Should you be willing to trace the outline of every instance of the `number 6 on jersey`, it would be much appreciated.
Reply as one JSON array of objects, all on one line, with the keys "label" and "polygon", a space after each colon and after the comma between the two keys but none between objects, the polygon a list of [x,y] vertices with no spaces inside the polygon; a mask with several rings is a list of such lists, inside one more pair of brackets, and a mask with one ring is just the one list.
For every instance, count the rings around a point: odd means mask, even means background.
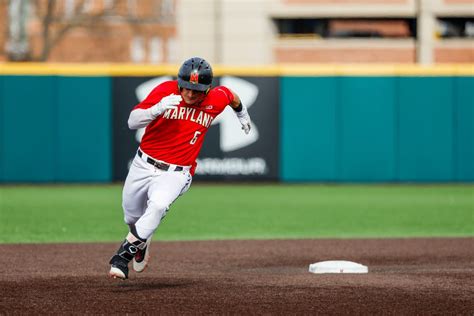
[{"label": "number 6 on jersey", "polygon": [[194,134],[194,137],[191,139],[190,144],[193,145],[196,143],[197,139],[201,133],[200,131],[196,131]]}]

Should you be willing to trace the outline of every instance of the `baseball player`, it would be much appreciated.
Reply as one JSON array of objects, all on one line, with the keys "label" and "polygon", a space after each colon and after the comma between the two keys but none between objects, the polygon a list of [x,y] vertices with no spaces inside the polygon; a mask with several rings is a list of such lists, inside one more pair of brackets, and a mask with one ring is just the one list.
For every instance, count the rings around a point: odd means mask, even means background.
[{"label": "baseball player", "polygon": [[246,135],[250,130],[250,118],[247,110],[236,93],[224,86],[211,87],[213,76],[211,65],[205,59],[194,57],[185,61],[180,68],[177,80],[163,82],[154,88],[150,94],[130,112],[128,123],[130,129],[146,128],[136,155],[132,163],[123,188],[122,202],[125,223],[129,226],[130,231],[116,253],[111,259],[109,275],[114,278],[127,279],[129,270],[128,265],[131,260],[135,272],[143,272],[149,259],[149,249],[151,238],[172,203],[189,189],[196,166],[196,159],[200,151],[206,134],[212,122],[228,105],[232,107]]}]

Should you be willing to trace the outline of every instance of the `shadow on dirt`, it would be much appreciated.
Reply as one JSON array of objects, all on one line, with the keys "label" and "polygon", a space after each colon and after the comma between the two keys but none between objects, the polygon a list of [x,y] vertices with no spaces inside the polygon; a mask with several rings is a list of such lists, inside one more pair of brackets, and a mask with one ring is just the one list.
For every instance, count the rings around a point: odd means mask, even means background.
[{"label": "shadow on dirt", "polygon": [[180,280],[182,281],[170,280],[150,279],[145,281],[141,280],[111,280],[111,282],[115,282],[117,284],[111,284],[114,286],[110,288],[110,292],[140,292],[153,290],[153,291],[166,289],[179,288],[184,288],[196,286],[199,282],[192,280]]}]

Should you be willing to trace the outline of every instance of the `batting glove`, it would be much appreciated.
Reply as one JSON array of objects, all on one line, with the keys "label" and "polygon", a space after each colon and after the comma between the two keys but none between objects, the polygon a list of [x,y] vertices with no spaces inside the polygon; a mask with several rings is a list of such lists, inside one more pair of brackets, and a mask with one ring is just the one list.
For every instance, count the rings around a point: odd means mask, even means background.
[{"label": "batting glove", "polygon": [[155,117],[159,116],[167,110],[170,109],[176,109],[182,100],[182,97],[179,95],[172,94],[170,95],[165,97],[161,99],[161,101],[151,107],[151,114]]},{"label": "batting glove", "polygon": [[243,104],[242,106],[242,110],[239,112],[235,112],[242,126],[242,130],[246,133],[244,134],[249,134],[251,128],[250,117],[248,113],[247,109]]}]

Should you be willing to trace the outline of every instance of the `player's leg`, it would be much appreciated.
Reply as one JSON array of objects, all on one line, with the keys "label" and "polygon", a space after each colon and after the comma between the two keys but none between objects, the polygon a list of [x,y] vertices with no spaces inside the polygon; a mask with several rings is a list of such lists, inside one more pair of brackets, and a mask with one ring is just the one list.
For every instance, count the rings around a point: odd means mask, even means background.
[{"label": "player's leg", "polygon": [[140,159],[135,158],[132,163],[130,170],[124,185],[122,196],[122,203],[125,222],[130,226],[130,231],[114,256],[110,260],[111,267],[109,273],[111,277],[123,279],[128,278],[128,264],[138,252],[146,248],[146,239],[140,237],[136,231],[134,224],[144,213],[147,199],[148,188],[154,173],[154,169]]},{"label": "player's leg", "polygon": [[180,172],[163,172],[159,175],[153,178],[152,182],[149,187],[148,194],[148,201],[146,211],[135,224],[138,235],[143,238],[146,239],[152,236],[152,235],[159,225],[161,221],[165,216],[170,206],[178,197],[186,192],[190,186],[192,178],[188,171]]},{"label": "player's leg", "polygon": [[127,225],[134,225],[145,212],[147,205],[149,186],[155,172],[154,167],[144,161],[137,156],[133,161],[123,187],[122,194],[122,206],[124,214],[124,220]]},{"label": "player's leg", "polygon": [[[150,259],[150,246],[152,235],[150,235],[147,239],[146,245],[144,249],[139,249],[133,259],[132,264],[134,270],[139,273],[144,271],[148,264]],[[192,181],[192,177],[189,173],[185,173],[186,177],[186,182],[184,186],[181,190],[178,196],[184,194],[188,190],[190,186]],[[158,200],[160,196],[160,185],[155,183],[150,187],[150,191],[157,191],[151,194],[153,195],[157,195]],[[177,189],[180,186],[179,181],[177,181]],[[162,183],[163,177],[157,182]],[[165,211],[165,215],[167,210],[170,207],[168,206]],[[160,221],[164,217],[162,214]],[[173,201],[177,198],[176,196]],[[134,225],[132,226],[136,229]]]}]

